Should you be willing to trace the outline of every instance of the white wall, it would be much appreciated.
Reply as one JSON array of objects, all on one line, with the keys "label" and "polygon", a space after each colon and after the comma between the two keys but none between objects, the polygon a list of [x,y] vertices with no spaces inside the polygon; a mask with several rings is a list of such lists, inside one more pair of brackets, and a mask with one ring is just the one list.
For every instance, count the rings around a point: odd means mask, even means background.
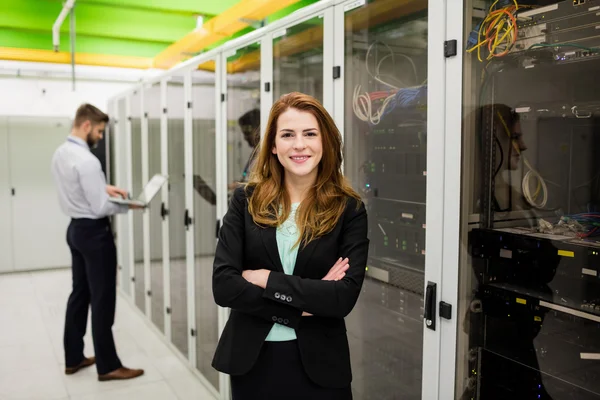
[{"label": "white wall", "polygon": [[131,88],[133,84],[143,78],[157,74],[160,71],[84,66],[76,66],[75,92],[73,90],[70,65],[57,64],[17,62],[9,61],[0,61],[0,89],[3,94],[10,93],[10,96],[4,95],[0,97],[0,115],[9,116],[72,117],[79,105],[85,102],[90,103],[107,112],[107,102],[110,97]]},{"label": "white wall", "polygon": [[[16,269],[34,269],[70,265],[70,259],[65,241],[65,219],[56,204],[56,189],[51,181],[49,159],[55,149],[70,132],[69,119],[73,119],[76,109],[86,101],[107,112],[108,99],[118,93],[128,89],[141,78],[153,74],[139,70],[76,66],[75,92],[72,86],[70,66],[65,65],[0,61],[0,116],[7,116],[12,121],[36,121],[37,125],[20,124],[11,130],[13,147],[7,146],[6,133],[0,138],[0,204],[5,211],[0,215],[0,237],[2,241],[3,255],[0,259],[0,271],[10,271]],[[38,181],[25,179],[24,166],[33,161],[32,156],[36,160],[42,160],[37,173]],[[28,237],[24,227],[31,230],[31,221],[23,221],[28,218],[34,219],[36,224],[46,229],[39,233],[44,237]],[[16,209],[10,193],[10,186],[18,186],[17,196],[21,205],[26,204],[32,211]],[[15,146],[19,143],[31,143],[32,141],[46,144],[34,157],[27,146]],[[42,259],[33,257],[47,252],[49,248],[55,248],[50,258]],[[7,215],[7,201],[14,206],[11,213]],[[59,128],[53,123],[59,117],[63,122]],[[9,157],[1,157],[10,147],[12,151]],[[7,182],[6,178],[11,176],[19,182]],[[19,163],[12,162],[10,168],[6,160],[23,161]],[[12,246],[12,258],[5,246]],[[31,201],[37,200],[43,203],[33,205]],[[43,206],[44,203],[51,203],[53,207]],[[0,119],[2,124],[6,124],[6,118]],[[49,142],[51,130],[53,140]],[[9,219],[14,221],[11,227]]]}]

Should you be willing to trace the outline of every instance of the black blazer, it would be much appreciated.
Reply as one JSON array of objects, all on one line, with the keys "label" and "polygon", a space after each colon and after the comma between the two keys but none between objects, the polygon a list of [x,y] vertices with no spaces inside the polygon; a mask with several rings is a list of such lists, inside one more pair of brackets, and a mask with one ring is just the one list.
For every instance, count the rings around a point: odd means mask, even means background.
[{"label": "black blazer", "polygon": [[[363,203],[358,206],[356,199],[350,199],[343,214],[333,231],[299,249],[294,274],[286,275],[283,270],[276,242],[276,228],[262,228],[256,225],[248,211],[248,201],[244,188],[237,188],[231,200],[230,206],[224,218],[215,255],[213,275],[213,293],[217,305],[231,308],[231,314],[220,339],[212,364],[215,369],[231,375],[243,375],[251,369],[256,361],[263,343],[275,321],[295,329],[304,369],[313,382],[323,387],[338,388],[348,387],[352,379],[348,341],[344,319],[353,308],[359,296],[364,278],[368,253],[367,216]],[[248,282],[242,276],[242,270],[268,269],[272,271],[265,290]],[[340,257],[348,257],[350,265],[345,277],[337,282],[321,280]],[[301,317],[303,311],[314,315],[310,317]]]}]

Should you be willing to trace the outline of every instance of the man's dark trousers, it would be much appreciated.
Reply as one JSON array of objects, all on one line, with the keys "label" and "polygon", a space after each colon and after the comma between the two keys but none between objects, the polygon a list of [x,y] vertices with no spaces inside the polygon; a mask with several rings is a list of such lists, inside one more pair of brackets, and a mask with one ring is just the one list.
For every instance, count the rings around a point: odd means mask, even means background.
[{"label": "man's dark trousers", "polygon": [[91,303],[92,333],[98,374],[103,375],[123,367],[117,355],[112,330],[114,321],[116,301],[116,270],[117,266],[116,249],[109,218],[97,219],[72,219],[67,232],[67,240],[72,256],[72,292],[68,300],[65,324],[64,343],[66,367],[76,367],[84,360],[84,344],[83,340],[86,330],[88,310]]}]

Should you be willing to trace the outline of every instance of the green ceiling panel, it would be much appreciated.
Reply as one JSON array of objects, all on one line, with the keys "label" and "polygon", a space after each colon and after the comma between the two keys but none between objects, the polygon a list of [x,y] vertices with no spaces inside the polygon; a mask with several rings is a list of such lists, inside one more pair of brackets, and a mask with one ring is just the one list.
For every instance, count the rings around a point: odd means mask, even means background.
[{"label": "green ceiling panel", "polygon": [[159,10],[167,10],[175,12],[194,13],[205,15],[217,15],[237,4],[240,0],[150,0],[79,0],[78,2],[89,4],[98,4],[107,5],[124,8],[130,7],[135,8],[147,8]]},{"label": "green ceiling panel", "polygon": [[[75,41],[75,46],[76,52],[129,56],[147,57],[151,58],[166,48],[166,45],[149,42],[132,41],[109,38],[90,37],[78,36]],[[51,41],[51,37],[45,33],[19,31],[0,28],[0,42],[5,47],[26,48],[40,50],[51,50],[51,46],[47,46]],[[60,51],[70,52],[71,46],[68,34],[61,34]]]},{"label": "green ceiling panel", "polygon": [[[204,15],[206,22],[210,17],[220,14],[240,1],[238,0],[77,0],[75,8],[76,18],[76,52],[147,57],[154,57],[173,43],[192,31],[196,25],[196,15]],[[52,50],[52,27],[62,8],[63,0],[0,0],[0,46],[41,50]],[[302,0],[271,16],[265,21],[271,23],[303,7],[319,0]],[[69,32],[69,17],[61,27],[60,51],[70,51]],[[207,50],[215,48],[232,39],[253,31],[253,28],[249,27],[230,37],[210,46]]]},{"label": "green ceiling panel", "polygon": [[[196,21],[194,17],[188,16],[118,8],[84,3],[76,4],[75,10],[76,24],[76,32],[81,35],[109,37],[172,43],[185,35],[195,28]],[[41,0],[3,0],[3,5],[0,14],[0,27],[39,31],[47,31],[51,33],[52,27],[61,9],[60,4]],[[67,18],[61,27],[61,32],[69,32],[69,18]]]}]

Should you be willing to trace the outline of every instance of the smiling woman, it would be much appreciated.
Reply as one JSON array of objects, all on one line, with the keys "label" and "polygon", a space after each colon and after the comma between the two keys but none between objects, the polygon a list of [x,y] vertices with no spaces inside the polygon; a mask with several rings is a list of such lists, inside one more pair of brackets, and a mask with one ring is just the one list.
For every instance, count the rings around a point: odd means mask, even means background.
[{"label": "smiling woman", "polygon": [[236,190],[220,231],[213,272],[213,294],[218,305],[232,309],[212,363],[218,371],[230,374],[233,399],[351,399],[351,373],[349,349],[344,319],[356,304],[364,279],[368,248],[366,211],[358,195],[351,188],[341,173],[341,136],[330,115],[315,98],[301,93],[291,93],[281,97],[272,108],[258,159],[247,186]]}]

